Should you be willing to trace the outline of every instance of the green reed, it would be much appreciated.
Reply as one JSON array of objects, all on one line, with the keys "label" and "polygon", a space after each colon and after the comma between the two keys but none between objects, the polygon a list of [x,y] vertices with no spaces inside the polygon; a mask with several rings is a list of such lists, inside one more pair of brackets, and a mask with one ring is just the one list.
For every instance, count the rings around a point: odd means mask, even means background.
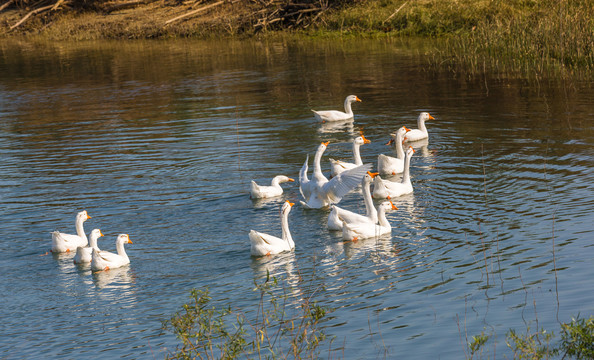
[{"label": "green reed", "polygon": [[324,20],[326,25],[318,30],[322,32],[332,30],[346,37],[350,34],[381,34],[389,36],[414,36],[439,38],[444,41],[437,41],[436,50],[432,60],[436,63],[443,64],[472,73],[480,73],[488,70],[523,75],[552,76],[574,76],[591,78],[594,71],[594,7],[589,0],[461,0],[454,1],[424,0],[411,1],[399,0],[383,0],[375,2],[363,2],[334,13]]},{"label": "green reed", "polygon": [[320,347],[328,339],[320,326],[320,322],[326,315],[326,309],[316,304],[313,300],[316,291],[300,299],[299,304],[289,306],[287,294],[278,293],[280,286],[276,278],[270,278],[268,273],[266,279],[262,284],[255,283],[254,291],[259,293],[260,298],[255,317],[249,316],[242,310],[230,305],[214,306],[208,290],[191,290],[191,302],[186,304],[167,321],[163,322],[163,329],[174,333],[180,342],[176,349],[167,355],[167,359],[233,359],[237,358],[296,359],[314,359],[319,357]]}]

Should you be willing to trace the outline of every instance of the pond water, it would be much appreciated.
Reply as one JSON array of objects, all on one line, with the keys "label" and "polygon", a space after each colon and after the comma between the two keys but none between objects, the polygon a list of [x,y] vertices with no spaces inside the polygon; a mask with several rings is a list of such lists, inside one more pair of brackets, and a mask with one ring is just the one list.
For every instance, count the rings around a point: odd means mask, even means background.
[{"label": "pond water", "polygon": [[[1,358],[162,358],[179,344],[171,332],[162,331],[160,325],[188,301],[191,288],[209,289],[216,304],[227,304],[253,315],[260,300],[253,283],[264,281],[267,271],[276,277],[294,307],[309,295],[330,310],[321,325],[334,342],[323,346],[321,357],[459,359],[470,355],[464,343],[482,332],[492,336],[484,350],[493,357],[512,354],[505,344],[506,331],[542,328],[559,333],[559,323],[594,314],[593,219],[594,91],[588,83],[516,80],[492,73],[473,78],[460,71],[440,70],[426,65],[426,44],[384,40],[319,41],[315,42],[106,42],[47,44],[7,41],[0,45],[0,259],[2,294],[0,352]],[[285,194],[269,201],[252,201],[248,194],[251,179],[263,184],[279,173],[296,179],[308,153],[312,157],[321,140],[330,142],[322,162],[324,171],[329,169],[328,158],[351,159],[351,141],[361,130],[371,142],[361,148],[363,161],[376,166],[379,153],[394,154],[385,144],[400,125],[416,128],[416,116],[426,110],[436,119],[427,123],[431,139],[413,145],[417,151],[410,162],[414,193],[393,200],[398,209],[387,214],[393,228],[390,236],[347,243],[325,228],[328,211],[303,209],[297,182],[284,184]],[[85,232],[101,228],[100,248],[113,251],[116,234],[127,232],[134,243],[126,247],[131,265],[97,274],[73,264],[71,255],[48,254],[53,229],[74,233],[74,215],[85,208],[92,218],[85,223]],[[296,245],[295,252],[261,258],[250,257],[249,229],[280,235],[279,209],[285,199],[296,203],[288,218]],[[359,95],[354,122],[339,124],[317,123],[310,110],[339,109],[348,94]],[[343,208],[364,212],[361,194],[353,191],[339,203]]]}]

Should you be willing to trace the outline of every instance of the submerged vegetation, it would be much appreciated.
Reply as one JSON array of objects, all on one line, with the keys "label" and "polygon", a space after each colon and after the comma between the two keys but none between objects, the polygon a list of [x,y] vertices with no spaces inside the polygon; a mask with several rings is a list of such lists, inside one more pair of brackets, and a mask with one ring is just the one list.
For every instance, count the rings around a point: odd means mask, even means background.
[{"label": "submerged vegetation", "polygon": [[430,57],[434,64],[440,64],[473,72],[491,71],[548,76],[591,78],[594,71],[594,6],[590,0],[458,0],[451,1],[433,0],[294,0],[167,0],[97,1],[65,0],[5,0],[0,5],[0,36],[33,36],[56,40],[70,39],[124,39],[184,37],[203,38],[276,36],[280,33],[311,37],[350,37],[354,36],[409,37],[429,37],[439,39]]}]

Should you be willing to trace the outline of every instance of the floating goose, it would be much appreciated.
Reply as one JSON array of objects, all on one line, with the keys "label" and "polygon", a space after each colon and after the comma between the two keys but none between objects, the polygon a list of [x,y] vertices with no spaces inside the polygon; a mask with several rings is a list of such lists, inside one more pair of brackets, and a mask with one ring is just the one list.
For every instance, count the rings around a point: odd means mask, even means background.
[{"label": "floating goose", "polygon": [[258,185],[253,179],[251,182],[251,189],[250,194],[252,199],[256,199],[273,197],[282,195],[283,189],[280,185],[281,183],[290,182],[294,182],[294,179],[288,177],[283,175],[278,175],[273,178],[271,182],[271,186],[264,186]]},{"label": "floating goose", "polygon": [[314,160],[314,168],[311,181],[307,177],[308,167],[308,156],[300,172],[300,191],[305,201],[300,203],[307,208],[321,208],[340,201],[345,195],[354,189],[360,184],[363,177],[371,168],[371,164],[366,164],[343,172],[330,180],[323,175],[321,168],[321,158],[328,144],[323,142],[317,149]]},{"label": "floating goose", "polygon": [[73,260],[75,264],[90,263],[92,259],[92,249],[95,248],[99,250],[97,242],[98,238],[104,236],[100,230],[101,229],[95,229],[91,231],[89,238],[89,242],[88,246],[84,247],[79,246],[76,250],[76,254]]},{"label": "floating goose", "polygon": [[392,138],[388,144],[388,145],[394,143],[397,153],[397,157],[392,157],[387,155],[381,154],[378,155],[378,172],[382,175],[395,175],[404,171],[404,152],[402,144],[405,138],[405,134],[411,130],[403,126],[395,134],[391,134]]},{"label": "floating goose", "polygon": [[83,223],[87,220],[91,218],[88,214],[86,210],[77,213],[75,224],[77,235],[62,233],[58,231],[52,231],[52,247],[51,252],[58,253],[74,251],[80,246],[83,247],[87,246],[88,242],[87,236],[84,231]]},{"label": "floating goose", "polygon": [[331,163],[331,178],[341,173],[346,170],[352,169],[363,164],[360,153],[360,149],[359,149],[361,145],[370,143],[370,140],[366,139],[362,132],[361,135],[354,139],[352,147],[354,163],[345,162],[333,159],[328,159]]},{"label": "floating goose", "polygon": [[374,183],[373,198],[382,199],[389,197],[396,197],[407,194],[412,193],[413,189],[410,177],[410,160],[415,151],[410,145],[409,148],[405,154],[404,172],[401,182],[394,182],[382,179],[379,175],[374,178]]},{"label": "floating goose", "polygon": [[119,234],[116,240],[116,254],[105,251],[100,251],[96,248],[92,248],[92,254],[91,267],[92,271],[100,271],[118,268],[126,265],[130,263],[130,261],[124,249],[124,243],[132,244],[128,234]]},{"label": "floating goose", "polygon": [[314,115],[318,121],[338,121],[342,120],[353,119],[353,112],[351,107],[351,103],[356,102],[362,102],[356,95],[350,95],[346,97],[344,104],[345,112],[338,111],[334,110],[322,111],[318,111],[312,110],[314,113]]},{"label": "floating goose", "polygon": [[427,112],[422,112],[419,116],[417,120],[418,129],[413,129],[406,133],[406,137],[408,142],[416,141],[428,138],[428,133],[427,129],[425,125],[425,121],[432,120],[436,120]]},{"label": "floating goose", "polygon": [[335,205],[331,205],[331,211],[328,217],[327,226],[329,230],[341,230],[344,222],[351,224],[368,223],[374,224],[378,222],[377,214],[377,210],[374,206],[370,190],[370,185],[374,177],[379,174],[369,172],[362,178],[362,185],[366,214],[362,215],[343,209]]},{"label": "floating goose", "polygon": [[290,232],[288,222],[288,215],[294,203],[287,201],[281,206],[281,218],[282,238],[280,238],[253,230],[250,230],[249,237],[251,245],[251,255],[256,256],[271,255],[286,251],[290,251],[294,249],[295,245]]},{"label": "floating goose", "polygon": [[380,204],[377,209],[378,223],[348,223],[343,220],[342,235],[343,239],[354,241],[367,238],[377,237],[391,232],[391,226],[385,215],[386,210],[398,210],[391,201],[387,201]]}]

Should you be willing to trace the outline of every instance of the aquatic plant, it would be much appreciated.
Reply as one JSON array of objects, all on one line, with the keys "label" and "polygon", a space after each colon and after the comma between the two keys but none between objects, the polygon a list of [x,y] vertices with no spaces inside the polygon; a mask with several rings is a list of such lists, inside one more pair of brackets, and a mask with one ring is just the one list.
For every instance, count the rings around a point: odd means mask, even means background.
[{"label": "aquatic plant", "polygon": [[318,324],[326,315],[327,310],[313,302],[315,291],[308,297],[303,298],[297,307],[289,306],[286,294],[276,294],[279,287],[278,281],[267,273],[266,280],[262,284],[255,283],[254,291],[259,292],[260,298],[255,318],[251,318],[243,310],[227,305],[218,308],[211,305],[212,299],[208,289],[202,290],[193,289],[190,296],[191,301],[186,304],[167,321],[163,322],[163,329],[172,331],[181,342],[174,351],[167,355],[167,359],[231,359],[248,356],[273,359],[280,358],[309,359],[318,357],[320,345],[328,338]]},{"label": "aquatic plant", "polygon": [[[513,353],[513,359],[548,359],[556,357],[575,359],[594,359],[594,315],[587,319],[581,318],[572,318],[571,322],[561,324],[561,340],[555,345],[553,341],[555,337],[554,333],[541,328],[540,330],[532,331],[528,325],[524,334],[510,328],[506,335],[506,343]],[[487,334],[483,331],[480,335],[472,336],[472,340],[467,343],[470,356],[466,355],[467,359],[472,359],[476,357],[481,358],[485,348],[486,344],[493,334]]]}]

